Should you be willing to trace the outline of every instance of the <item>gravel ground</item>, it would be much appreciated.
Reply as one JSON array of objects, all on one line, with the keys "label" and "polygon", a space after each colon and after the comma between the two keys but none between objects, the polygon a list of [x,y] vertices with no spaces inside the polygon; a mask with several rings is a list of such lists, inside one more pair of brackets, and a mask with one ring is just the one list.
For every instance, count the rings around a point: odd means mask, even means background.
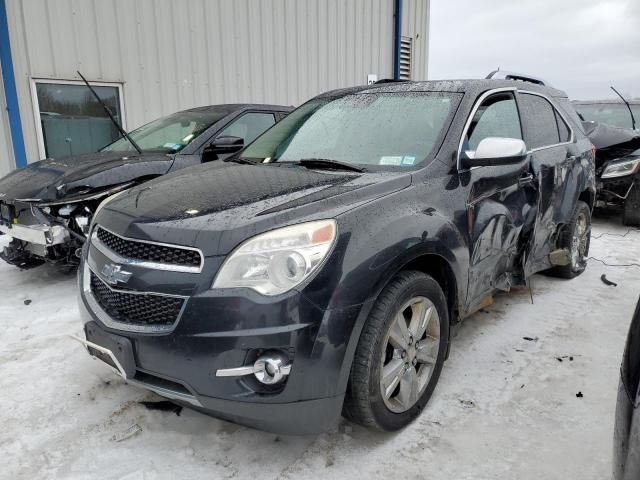
[{"label": "gravel ground", "polygon": [[[626,333],[640,289],[639,267],[607,267],[592,259],[586,272],[575,280],[565,281],[537,275],[532,279],[534,303],[525,289],[496,297],[494,304],[466,320],[453,341],[452,352],[431,402],[418,420],[401,433],[380,435],[343,421],[337,430],[314,437],[282,437],[234,425],[185,409],[179,416],[172,412],[147,410],[136,402],[161,399],[127,384],[97,361],[92,361],[82,347],[66,335],[80,332],[74,278],[45,267],[25,272],[0,264],[0,390],[0,479],[61,478],[151,479],[162,478],[384,478],[397,477],[433,479],[602,479],[610,476],[612,433],[618,374]],[[616,219],[595,221],[594,237],[607,232],[616,234],[593,238],[591,255],[614,264],[637,262],[640,257],[640,231],[627,232]],[[142,430],[124,441],[113,440],[136,423]],[[605,286],[599,278],[604,273],[619,286]]]}]

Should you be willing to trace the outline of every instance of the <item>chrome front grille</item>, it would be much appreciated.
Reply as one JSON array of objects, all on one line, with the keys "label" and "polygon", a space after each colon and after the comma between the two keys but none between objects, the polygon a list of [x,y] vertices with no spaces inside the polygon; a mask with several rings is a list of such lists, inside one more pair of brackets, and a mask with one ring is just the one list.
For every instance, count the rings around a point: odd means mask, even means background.
[{"label": "chrome front grille", "polygon": [[182,297],[164,295],[112,289],[95,274],[89,270],[89,285],[92,296],[103,311],[109,316],[111,321],[120,324],[114,327],[130,326],[137,327],[141,330],[147,329],[166,330],[172,327],[178,319],[186,300]]},{"label": "chrome front grille", "polygon": [[108,256],[117,261],[127,264],[136,264],[158,269],[180,271],[197,272],[201,270],[203,258],[201,253],[198,249],[165,244],[128,238],[118,235],[100,226],[96,226],[92,239],[95,246]]}]

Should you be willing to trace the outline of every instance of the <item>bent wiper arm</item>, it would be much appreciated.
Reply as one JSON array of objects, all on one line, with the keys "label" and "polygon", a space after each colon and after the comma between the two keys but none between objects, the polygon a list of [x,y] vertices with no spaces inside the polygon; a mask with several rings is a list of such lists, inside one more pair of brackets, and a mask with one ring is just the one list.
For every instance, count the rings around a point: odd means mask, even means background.
[{"label": "bent wiper arm", "polygon": [[83,75],[78,71],[77,72],[78,74],[103,108],[112,122],[116,127],[122,136],[126,138],[139,154],[143,153],[141,148],[138,145],[121,126],[115,119],[115,118],[108,106],[103,102],[95,91],[90,85]]},{"label": "bent wiper arm", "polygon": [[633,111],[632,110],[628,101],[612,86],[610,88],[620,97],[625,104],[630,114],[632,122],[632,127],[634,131],[636,128],[636,123]]},{"label": "bent wiper arm", "polygon": [[351,171],[360,172],[360,173],[365,172],[365,169],[348,163],[334,160],[314,158],[307,159],[302,159],[298,161],[293,163],[306,167],[311,168],[319,168],[334,169]]}]

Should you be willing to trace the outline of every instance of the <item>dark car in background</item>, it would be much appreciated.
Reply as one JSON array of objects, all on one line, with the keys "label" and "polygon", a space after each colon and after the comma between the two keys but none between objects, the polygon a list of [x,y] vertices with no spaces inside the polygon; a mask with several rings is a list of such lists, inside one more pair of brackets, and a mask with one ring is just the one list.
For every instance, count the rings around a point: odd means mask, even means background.
[{"label": "dark car in background", "polygon": [[595,184],[592,145],[579,129],[579,119],[563,92],[528,81],[476,80],[383,83],[329,92],[308,101],[224,164],[196,166],[135,187],[109,201],[96,213],[79,272],[84,338],[76,338],[131,383],[228,420],[276,432],[311,433],[331,428],[341,414],[374,430],[391,431],[404,427],[422,411],[434,390],[449,349],[451,328],[482,305],[494,292],[525,284],[530,275],[543,270],[568,279],[579,275],[586,267]]},{"label": "dark car in background", "polygon": [[640,478],[640,300],[639,298],[629,330],[621,366],[615,419],[614,440],[613,480],[635,480]]},{"label": "dark car in background", "polygon": [[640,226],[640,130],[635,129],[637,125],[636,120],[640,118],[640,101],[624,101],[628,103],[609,101],[574,101],[573,104],[584,122],[585,132],[597,149],[596,158],[597,196],[596,207],[602,208],[622,210],[622,220],[625,225]]},{"label": "dark car in background", "polygon": [[596,164],[597,194],[596,207],[622,210],[622,220],[625,225],[634,226],[640,226],[640,131],[618,127],[614,127],[604,123],[585,121],[583,125],[585,132],[596,148]]},{"label": "dark car in background", "polygon": [[0,180],[0,232],[13,238],[0,254],[1,259],[22,268],[28,268],[48,262],[66,267],[78,265],[80,248],[86,239],[91,219],[100,202],[106,198],[153,178],[193,165],[226,158],[241,149],[287,114],[293,108],[284,106],[247,104],[228,104],[195,108],[178,112],[156,120],[129,133],[136,146],[125,136],[95,153],[57,158],[48,158],[14,171]]}]

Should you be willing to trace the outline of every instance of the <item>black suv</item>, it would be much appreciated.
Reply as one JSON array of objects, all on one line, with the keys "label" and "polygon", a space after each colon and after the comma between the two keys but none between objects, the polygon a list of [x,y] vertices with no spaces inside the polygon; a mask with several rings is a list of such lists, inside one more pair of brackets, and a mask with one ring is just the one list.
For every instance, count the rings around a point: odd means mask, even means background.
[{"label": "black suv", "polygon": [[0,232],[13,238],[0,254],[0,258],[21,268],[35,267],[47,261],[66,268],[76,266],[80,260],[76,255],[85,240],[93,214],[99,203],[109,196],[153,178],[196,164],[223,159],[240,150],[291,111],[291,107],[271,105],[239,104],[227,104],[194,108],[174,113],[151,122],[131,132],[129,138],[123,137],[95,153],[46,159],[14,171],[0,180]]},{"label": "black suv", "polygon": [[334,91],[310,99],[229,161],[189,168],[134,188],[105,204],[95,216],[80,272],[80,303],[88,352],[114,367],[127,381],[231,421],[279,432],[312,433],[331,427],[341,414],[373,429],[389,431],[401,428],[417,416],[432,395],[449,349],[451,327],[473,312],[496,291],[524,284],[533,273],[545,270],[570,279],[585,269],[590,235],[590,217],[595,193],[592,145],[583,134],[576,114],[563,92],[524,81],[491,80],[386,83]]}]

